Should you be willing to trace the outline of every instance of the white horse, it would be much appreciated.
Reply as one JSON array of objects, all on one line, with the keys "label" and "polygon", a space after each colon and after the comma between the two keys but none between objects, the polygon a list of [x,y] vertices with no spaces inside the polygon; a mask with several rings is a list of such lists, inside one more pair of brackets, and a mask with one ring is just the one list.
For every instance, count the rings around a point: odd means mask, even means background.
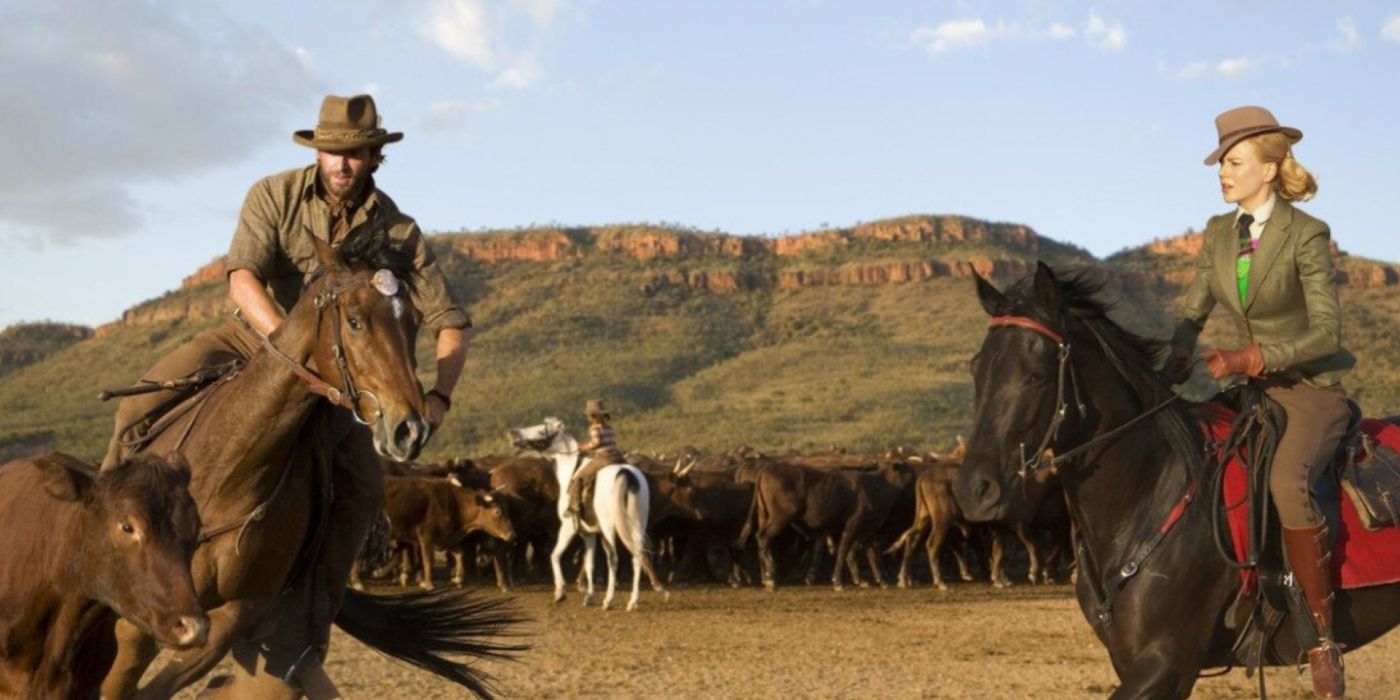
[{"label": "white horse", "polygon": [[536,450],[554,460],[556,476],[560,487],[558,509],[561,525],[557,541],[550,558],[555,586],[554,603],[561,602],[565,597],[565,583],[561,565],[562,556],[576,535],[583,537],[585,548],[583,562],[587,587],[583,605],[591,605],[594,595],[594,559],[597,537],[601,533],[608,565],[608,585],[602,608],[608,610],[615,596],[617,564],[617,543],[619,539],[633,557],[633,582],[632,593],[626,609],[631,612],[638,607],[641,575],[644,569],[656,592],[666,593],[652,566],[647,535],[650,506],[650,489],[645,475],[631,464],[612,464],[597,472],[592,502],[597,521],[596,529],[583,522],[581,532],[578,520],[568,513],[568,487],[573,475],[583,464],[577,441],[565,431],[564,422],[550,416],[539,426],[510,430],[511,444]]}]

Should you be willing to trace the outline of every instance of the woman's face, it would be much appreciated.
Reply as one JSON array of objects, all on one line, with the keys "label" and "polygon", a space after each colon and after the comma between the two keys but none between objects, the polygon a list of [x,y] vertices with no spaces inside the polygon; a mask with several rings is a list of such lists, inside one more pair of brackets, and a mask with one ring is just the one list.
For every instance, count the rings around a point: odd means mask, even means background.
[{"label": "woman's face", "polygon": [[1262,162],[1257,146],[1252,141],[1246,140],[1234,146],[1220,162],[1219,177],[1223,199],[1228,203],[1238,204],[1251,211],[1268,200],[1271,184],[1277,173],[1277,164]]}]

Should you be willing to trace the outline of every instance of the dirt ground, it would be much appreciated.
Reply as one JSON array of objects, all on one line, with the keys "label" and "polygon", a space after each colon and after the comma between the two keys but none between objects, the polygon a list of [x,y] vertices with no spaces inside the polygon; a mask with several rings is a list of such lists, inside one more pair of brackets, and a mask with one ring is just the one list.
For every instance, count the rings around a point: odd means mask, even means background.
[{"label": "dirt ground", "polygon": [[[647,591],[640,610],[634,613],[584,608],[577,593],[554,607],[544,586],[527,587],[515,596],[519,607],[534,620],[528,627],[533,648],[516,663],[486,664],[503,696],[521,698],[980,698],[1103,698],[1117,684],[1104,651],[1077,609],[1068,586],[993,588],[985,584],[962,584],[943,594],[925,587],[913,591],[866,589],[837,593],[826,587],[781,588],[777,593],[714,587],[676,589],[668,602]],[[387,659],[337,632],[328,668],[348,698],[460,698],[461,689]],[[1400,633],[1347,655],[1349,698],[1364,700],[1400,697]],[[1238,670],[1224,677],[1200,680],[1194,698],[1255,698],[1255,683]],[[1268,676],[1270,698],[1293,699],[1312,697],[1290,670],[1273,669]]]}]

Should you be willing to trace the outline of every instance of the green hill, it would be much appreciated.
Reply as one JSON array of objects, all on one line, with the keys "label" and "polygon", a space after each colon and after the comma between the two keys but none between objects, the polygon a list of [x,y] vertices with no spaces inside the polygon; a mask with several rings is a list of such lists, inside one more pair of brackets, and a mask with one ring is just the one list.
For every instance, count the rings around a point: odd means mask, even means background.
[{"label": "green hill", "polygon": [[[769,449],[879,448],[890,444],[941,445],[967,428],[970,390],[967,362],[983,335],[986,322],[968,279],[972,268],[1004,283],[1029,272],[1038,258],[1059,266],[1099,266],[1106,270],[1119,297],[1119,319],[1139,331],[1165,334],[1168,307],[1190,267],[1190,255],[1158,242],[1099,261],[1081,249],[1042,238],[1024,226],[945,216],[914,216],[786,237],[747,237],[644,225],[438,234],[432,238],[443,268],[478,325],[448,421],[427,457],[506,451],[505,430],[555,414],[576,425],[587,397],[609,400],[625,447],[667,449],[687,443],[712,451],[746,443]],[[216,322],[226,309],[222,268],[216,261],[161,298],[140,304],[84,341],[0,378],[0,446],[51,446],[93,457],[105,449],[113,407],[94,400],[99,388],[128,385],[161,355]],[[1366,362],[1350,386],[1371,411],[1400,408],[1400,375],[1389,352],[1400,326],[1400,304],[1385,276],[1359,274],[1343,291],[1349,344]],[[420,340],[419,364],[431,373],[431,348]],[[1206,339],[1225,343],[1216,323]]]}]

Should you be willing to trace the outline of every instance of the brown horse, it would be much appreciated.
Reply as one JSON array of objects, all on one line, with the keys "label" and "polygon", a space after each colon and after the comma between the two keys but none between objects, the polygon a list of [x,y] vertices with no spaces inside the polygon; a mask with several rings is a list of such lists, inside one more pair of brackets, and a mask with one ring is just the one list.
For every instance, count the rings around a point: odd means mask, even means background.
[{"label": "brown horse", "polygon": [[209,623],[195,595],[188,568],[200,527],[195,505],[186,489],[188,473],[161,460],[140,455],[98,475],[91,466],[71,456],[55,453],[0,465],[0,505],[6,542],[0,549],[0,696],[32,698],[93,698],[112,656],[111,631],[118,614],[140,626],[163,646],[188,650],[203,644]]},{"label": "brown horse", "polygon": [[[240,372],[191,400],[203,402],[184,412],[145,448],[163,454],[178,448],[191,465],[190,491],[208,528],[191,564],[196,589],[211,621],[208,644],[167,664],[139,694],[163,699],[200,678],[232,650],[239,661],[233,680],[218,691],[224,696],[296,697],[287,684],[258,668],[254,629],[265,623],[292,575],[305,541],[315,535],[309,507],[323,496],[312,466],[293,459],[294,449],[315,409],[338,410],[321,402],[322,396],[372,427],[375,450],[396,459],[413,459],[427,437],[421,389],[414,375],[412,307],[399,281],[411,274],[406,262],[383,250],[350,260],[316,240],[321,269],[279,327]],[[488,678],[469,666],[442,658],[441,652],[491,657],[516,649],[491,640],[517,618],[496,603],[482,603],[453,593],[370,596],[349,591],[335,623],[368,645],[450,679],[483,696],[489,695]],[[119,655],[103,686],[103,698],[135,696],[141,676],[159,651],[151,637],[130,624],[118,624]],[[306,368],[310,362],[325,378]]]}]

